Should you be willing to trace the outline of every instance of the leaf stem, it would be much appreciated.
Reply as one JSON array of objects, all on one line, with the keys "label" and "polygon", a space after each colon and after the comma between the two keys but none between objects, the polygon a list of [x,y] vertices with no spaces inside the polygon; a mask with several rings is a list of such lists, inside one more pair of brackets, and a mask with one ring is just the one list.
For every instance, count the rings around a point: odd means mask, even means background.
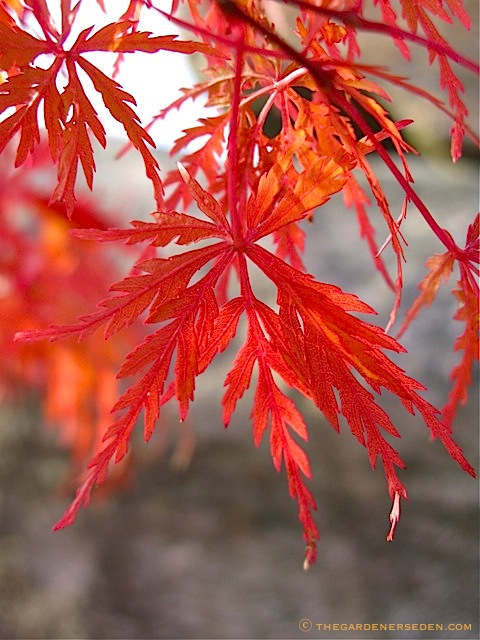
[{"label": "leaf stem", "polygon": [[233,236],[235,245],[239,247],[243,245],[244,237],[242,221],[238,206],[240,185],[238,179],[238,155],[237,151],[238,143],[238,130],[240,109],[244,46],[244,35],[243,25],[238,25],[238,34],[235,41],[235,69],[233,93],[229,132],[227,146],[228,163],[227,170],[227,185],[228,201],[232,225]]}]

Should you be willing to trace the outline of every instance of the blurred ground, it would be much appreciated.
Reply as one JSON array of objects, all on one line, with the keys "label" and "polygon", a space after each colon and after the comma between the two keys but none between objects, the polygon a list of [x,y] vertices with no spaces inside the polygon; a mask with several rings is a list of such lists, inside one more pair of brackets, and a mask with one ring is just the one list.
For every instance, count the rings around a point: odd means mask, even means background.
[{"label": "blurred ground", "polygon": [[[160,438],[144,446],[140,437],[135,452],[137,467],[130,489],[83,511],[74,527],[55,534],[50,530],[67,503],[57,490],[68,462],[51,435],[43,430],[34,398],[26,398],[22,406],[4,407],[0,413],[0,639],[119,638],[246,638],[430,638],[469,639],[478,637],[478,484],[460,470],[436,442],[431,442],[423,425],[386,397],[384,401],[403,437],[398,447],[409,468],[404,477],[409,493],[393,545],[385,542],[390,504],[381,471],[371,472],[365,452],[344,429],[339,436],[305,403],[301,405],[310,426],[311,440],[307,447],[314,475],[311,487],[318,504],[318,523],[322,534],[317,565],[305,573],[302,569],[303,543],[294,503],[290,500],[284,476],[275,473],[266,446],[254,449],[248,419],[250,398],[240,404],[240,411],[227,432],[222,428],[218,401],[228,360],[219,362],[208,377],[201,378],[189,425],[198,434],[192,465],[181,471],[170,463],[174,442],[162,457]],[[367,251],[358,250],[357,235],[339,198],[328,203],[309,231],[307,265],[321,281],[333,282],[358,295],[379,310],[378,324],[385,325],[393,298],[371,267]],[[411,354],[399,360],[409,373],[429,386],[428,399],[441,405],[448,392],[448,373],[456,359],[447,346],[460,329],[450,320],[455,310],[447,294],[420,318],[403,342]],[[478,207],[478,164],[473,157],[453,166],[442,160],[412,162],[418,192],[450,229],[461,232]],[[122,203],[132,217],[149,210],[148,195],[140,191],[134,156],[128,156],[122,169],[101,166],[99,180],[106,206],[122,184]],[[405,307],[414,299],[416,282],[427,256],[442,251],[412,207],[405,230],[412,241],[407,251]],[[457,418],[457,439],[478,469],[478,376],[476,372],[470,401]],[[315,625],[342,624],[443,624],[443,630],[333,631]],[[399,212],[402,198],[393,185],[390,191]],[[312,631],[299,630],[300,619],[312,620]]]}]

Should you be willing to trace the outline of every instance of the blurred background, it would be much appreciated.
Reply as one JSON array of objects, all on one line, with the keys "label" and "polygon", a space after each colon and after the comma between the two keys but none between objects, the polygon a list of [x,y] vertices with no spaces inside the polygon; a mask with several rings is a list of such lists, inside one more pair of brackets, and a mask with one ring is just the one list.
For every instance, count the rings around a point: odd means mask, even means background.
[{"label": "blurred background", "polygon": [[[62,487],[69,461],[53,432],[43,428],[39,400],[27,390],[16,402],[4,402],[0,409],[0,638],[135,638],[439,638],[478,638],[478,483],[460,470],[438,442],[432,442],[421,420],[411,417],[390,397],[383,401],[403,437],[396,445],[408,467],[402,477],[409,493],[393,544],[385,542],[390,504],[382,471],[372,472],[365,452],[344,427],[337,435],[315,409],[299,400],[311,433],[307,449],[314,477],[310,485],[318,506],[317,521],[321,534],[317,564],[304,573],[301,528],[283,476],[274,471],[267,444],[254,449],[249,421],[251,395],[245,396],[229,429],[222,428],[220,407],[223,379],[232,356],[228,353],[198,380],[198,390],[189,420],[180,426],[174,411],[165,414],[151,442],[145,445],[139,428],[125,487],[108,496],[99,495],[71,528],[53,534],[51,529],[71,498]],[[308,231],[306,265],[319,280],[338,284],[377,308],[379,325],[385,325],[394,299],[372,267],[366,246],[361,245],[340,197],[329,201]],[[407,104],[399,117],[408,117],[410,106],[425,122],[423,142],[433,153],[410,160],[418,193],[459,240],[478,209],[478,156],[468,147],[466,157],[453,166],[449,160],[448,126],[436,123],[429,107]],[[452,319],[456,307],[449,293],[455,283],[453,277],[432,307],[423,312],[402,341],[410,353],[397,359],[407,372],[428,386],[427,400],[442,405],[449,391],[449,373],[457,358],[449,349],[460,328]],[[98,166],[97,194],[104,208],[130,220],[153,210],[149,187],[135,153],[114,159],[123,142],[112,142]],[[443,250],[412,207],[404,227],[411,242],[406,251],[404,310],[412,303],[427,257]],[[476,370],[469,403],[459,412],[455,427],[457,440],[478,470],[478,374]],[[443,625],[443,630],[335,631],[317,625],[350,624]],[[392,211],[401,210],[402,194],[379,165],[378,172],[391,199]],[[469,77],[468,95],[473,126],[478,118],[478,84]],[[465,53],[478,60],[478,33],[474,30]],[[160,165],[167,168],[173,162],[160,150]],[[301,631],[299,621],[312,620],[312,631]],[[194,447],[190,463],[186,464],[190,446]],[[384,58],[381,47],[373,53]]]}]

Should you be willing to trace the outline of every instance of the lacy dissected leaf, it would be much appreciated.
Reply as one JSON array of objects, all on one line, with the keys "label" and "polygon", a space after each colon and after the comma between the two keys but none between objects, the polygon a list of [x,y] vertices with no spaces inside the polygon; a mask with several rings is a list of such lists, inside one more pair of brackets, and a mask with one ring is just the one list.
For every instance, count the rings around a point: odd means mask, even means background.
[{"label": "lacy dissected leaf", "polygon": [[[222,403],[224,425],[229,425],[241,399],[251,387],[251,418],[255,445],[268,435],[275,470],[285,469],[290,494],[296,501],[306,544],[306,566],[314,562],[319,534],[313,518],[315,503],[307,484],[312,472],[301,442],[309,440],[306,426],[289,390],[312,401],[337,431],[344,420],[355,438],[366,449],[371,466],[382,465],[393,502],[388,540],[392,539],[406,490],[397,473],[405,465],[390,440],[401,435],[377,398],[385,389],[399,398],[409,413],[419,412],[430,432],[468,473],[475,473],[451,435],[450,414],[465,397],[473,355],[478,348],[478,287],[474,278],[479,222],[469,227],[466,249],[461,251],[415,192],[406,156],[414,150],[402,139],[402,130],[411,120],[394,120],[387,109],[390,98],[382,83],[396,83],[453,117],[455,154],[460,133],[468,130],[451,59],[473,70],[476,66],[454,53],[431,25],[428,13],[445,20],[445,6],[465,22],[460,1],[402,0],[408,29],[400,29],[389,0],[381,1],[384,25],[363,19],[363,6],[356,1],[311,3],[298,0],[293,47],[283,40],[258,0],[200,3],[194,0],[183,3],[182,18],[175,13],[182,3],[174,1],[170,15],[154,3],[131,0],[122,17],[95,32],[91,27],[82,31],[68,51],[63,48],[81,3],[62,2],[62,29],[50,21],[45,0],[30,1],[29,8],[46,39],[38,41],[6,16],[0,23],[7,45],[0,49],[9,78],[0,87],[0,144],[19,134],[16,163],[23,164],[39,140],[38,115],[42,106],[51,154],[59,162],[58,184],[53,196],[73,211],[76,176],[79,166],[91,186],[95,168],[91,135],[104,147],[105,131],[79,79],[86,74],[112,117],[122,124],[128,137],[143,157],[146,176],[153,182],[158,207],[149,222],[137,220],[128,228],[79,229],[75,235],[85,241],[150,245],[126,277],[114,283],[96,311],[81,316],[77,322],[32,331],[20,326],[19,339],[82,337],[101,342],[95,331],[104,325],[104,337],[114,341],[140,323],[151,331],[131,348],[118,372],[124,391],[113,405],[115,416],[106,429],[74,500],[55,527],[71,525],[80,507],[88,503],[93,486],[104,482],[112,462],[123,461],[130,447],[132,432],[142,415],[146,440],[150,439],[165,403],[176,401],[180,419],[185,420],[194,399],[198,376],[207,370],[216,356],[239,343],[225,379]],[[458,261],[461,276],[455,294],[461,305],[456,317],[465,322],[465,331],[456,344],[464,359],[454,371],[455,383],[443,416],[419,394],[425,389],[386,354],[405,351],[385,330],[356,316],[375,312],[357,297],[304,272],[301,256],[304,244],[303,222],[321,219],[323,203],[342,190],[345,204],[355,208],[360,232],[367,241],[377,269],[397,292],[391,322],[400,303],[404,241],[400,228],[410,202],[414,204],[448,252],[432,259],[419,301],[407,320],[432,299],[441,281]],[[139,51],[153,55],[164,50],[205,56],[205,78],[153,118],[151,125],[188,101],[201,99],[216,112],[186,129],[171,151],[181,156],[176,170],[162,183],[154,154],[152,128],[142,126],[134,110],[135,98],[86,58],[93,51],[117,53],[114,77],[122,56]],[[408,42],[421,43],[440,64],[441,82],[449,92],[451,112],[429,93],[378,67],[358,64],[357,28],[389,35],[406,55]],[[396,280],[390,277],[379,252],[367,203],[369,196],[353,172],[361,171],[379,211],[398,265]],[[200,43],[140,31],[137,21],[142,8],[158,12],[179,28],[189,28]],[[378,155],[405,193],[405,205],[394,216],[372,156]],[[52,54],[55,62],[45,70],[33,66],[40,53]],[[172,244],[181,246],[171,255],[164,250]],[[415,34],[422,27],[427,39]],[[265,276],[271,291],[264,293]],[[252,276],[261,270],[260,282]]]},{"label": "lacy dissected leaf", "polygon": [[[137,102],[121,86],[85,58],[84,54],[94,51],[116,52],[122,54],[136,52],[156,53],[163,50],[187,54],[198,53],[218,55],[213,48],[202,43],[180,41],[174,36],[153,36],[149,32],[129,31],[133,24],[128,21],[111,23],[91,35],[92,28],[85,29],[78,36],[70,50],[63,50],[63,43],[71,28],[71,23],[76,14],[66,2],[62,6],[63,33],[59,34],[53,27],[45,4],[40,2],[32,5],[34,15],[49,39],[39,40],[10,21],[0,22],[0,69],[15,71],[0,87],[0,113],[8,113],[0,125],[0,152],[18,131],[20,136],[16,160],[17,166],[23,163],[39,142],[39,106],[43,103],[45,124],[53,159],[58,162],[58,184],[52,196],[53,201],[63,202],[69,215],[72,215],[78,164],[81,164],[87,183],[91,188],[95,166],[90,134],[105,148],[106,142],[105,131],[90,100],[85,92],[77,72],[77,66],[87,74],[112,117],[121,123],[131,143],[142,155],[147,176],[152,182],[157,203],[160,209],[163,202],[163,189],[159,174],[159,165],[149,147],[155,147],[154,141],[144,128],[132,107]],[[40,54],[54,55],[54,62],[46,69],[31,66]],[[68,81],[63,92],[57,85],[59,73],[66,69]],[[65,20],[70,11],[72,20]]]}]

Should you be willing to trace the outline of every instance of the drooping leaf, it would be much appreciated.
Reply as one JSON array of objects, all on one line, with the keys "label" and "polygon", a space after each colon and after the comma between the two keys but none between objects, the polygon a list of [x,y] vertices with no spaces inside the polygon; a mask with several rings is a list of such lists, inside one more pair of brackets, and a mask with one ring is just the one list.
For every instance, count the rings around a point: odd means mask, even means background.
[{"label": "drooping leaf", "polygon": [[[127,229],[101,224],[85,225],[74,234],[86,244],[121,241],[131,250],[143,242],[149,245],[125,277],[117,279],[94,312],[79,310],[80,319],[69,325],[72,314],[57,320],[48,315],[31,328],[22,322],[16,335],[25,348],[34,349],[33,339],[90,338],[92,357],[139,325],[144,329],[117,370],[125,389],[113,403],[114,417],[101,425],[101,436],[76,497],[56,527],[70,525],[96,485],[105,481],[112,463],[126,458],[134,428],[142,416],[145,439],[150,439],[165,403],[177,402],[180,420],[187,418],[200,376],[220,352],[233,360],[224,381],[223,420],[228,425],[242,397],[249,395],[254,444],[268,436],[275,470],[285,469],[290,495],[296,500],[306,543],[306,567],[315,560],[318,532],[313,516],[315,501],[307,485],[312,472],[304,446],[308,438],[307,426],[294,400],[296,393],[313,402],[336,431],[344,420],[374,467],[381,463],[393,503],[387,539],[392,540],[406,490],[396,471],[405,465],[390,441],[402,431],[380,405],[379,394],[386,390],[399,398],[408,413],[420,413],[429,432],[468,473],[475,473],[451,435],[451,416],[465,398],[472,364],[478,353],[478,220],[468,229],[466,248],[461,250],[416,192],[407,158],[414,150],[401,136],[410,119],[392,119],[386,83],[395,84],[452,118],[452,150],[456,160],[464,132],[479,141],[467,124],[461,85],[451,61],[478,72],[477,64],[456,53],[439,33],[430,16],[449,22],[451,14],[469,25],[460,0],[403,0],[393,8],[389,0],[379,3],[384,22],[365,19],[363,3],[334,4],[291,0],[290,8],[297,6],[293,47],[256,0],[203,3],[174,1],[169,15],[155,3],[131,0],[123,14],[99,30],[85,28],[70,48],[66,48],[83,4],[62,0],[60,26],[51,21],[46,0],[31,0],[25,10],[37,26],[33,32],[15,0],[0,4],[0,66],[0,151],[16,143],[15,165],[24,167],[41,142],[42,112],[51,156],[57,164],[58,180],[49,208],[58,212],[63,205],[75,220],[77,171],[80,167],[90,188],[96,171],[92,140],[106,146],[105,129],[82,82],[84,75],[144,160],[146,178],[152,182],[158,207],[149,222],[137,220]],[[400,307],[404,254],[403,219],[411,202],[448,252],[431,259],[419,300],[405,319],[408,325],[422,306],[431,302],[442,280],[458,263],[457,316],[466,328],[455,344],[463,357],[453,372],[454,386],[442,416],[423,396],[424,388],[387,355],[405,351],[385,330],[357,316],[375,313],[371,307],[334,284],[321,282],[305,271],[302,261],[306,221],[322,224],[322,205],[336,192],[343,192],[345,205],[355,208],[359,230],[369,246],[375,267],[396,292],[389,325]],[[203,55],[206,76],[144,126],[135,112],[136,98],[89,60],[91,51],[115,53],[114,79],[124,56],[141,52],[158,56],[161,82],[163,51]],[[420,87],[378,66],[360,64],[359,30],[389,36],[407,58],[410,42],[424,47],[437,66],[451,107]],[[154,125],[190,99],[216,110],[186,129],[171,151],[181,157],[177,168],[162,182],[154,150]],[[96,359],[81,358],[81,346],[70,340],[69,349],[54,362],[55,375],[68,374],[84,399],[91,387],[86,381]],[[141,31],[138,20],[143,10],[156,11],[177,27],[191,30],[193,41]],[[404,206],[396,213],[377,174],[376,155],[383,162],[405,193]],[[396,260],[396,277],[389,274],[375,238],[376,212]],[[57,383],[52,408],[68,418],[67,406],[77,406],[73,392],[62,394]],[[97,396],[99,404],[112,395],[112,374],[91,376],[103,391]],[[64,237],[51,229],[55,247]],[[45,63],[45,70],[35,66],[41,54]],[[107,342],[95,332],[102,326]],[[402,8],[407,25],[399,26]]]}]

